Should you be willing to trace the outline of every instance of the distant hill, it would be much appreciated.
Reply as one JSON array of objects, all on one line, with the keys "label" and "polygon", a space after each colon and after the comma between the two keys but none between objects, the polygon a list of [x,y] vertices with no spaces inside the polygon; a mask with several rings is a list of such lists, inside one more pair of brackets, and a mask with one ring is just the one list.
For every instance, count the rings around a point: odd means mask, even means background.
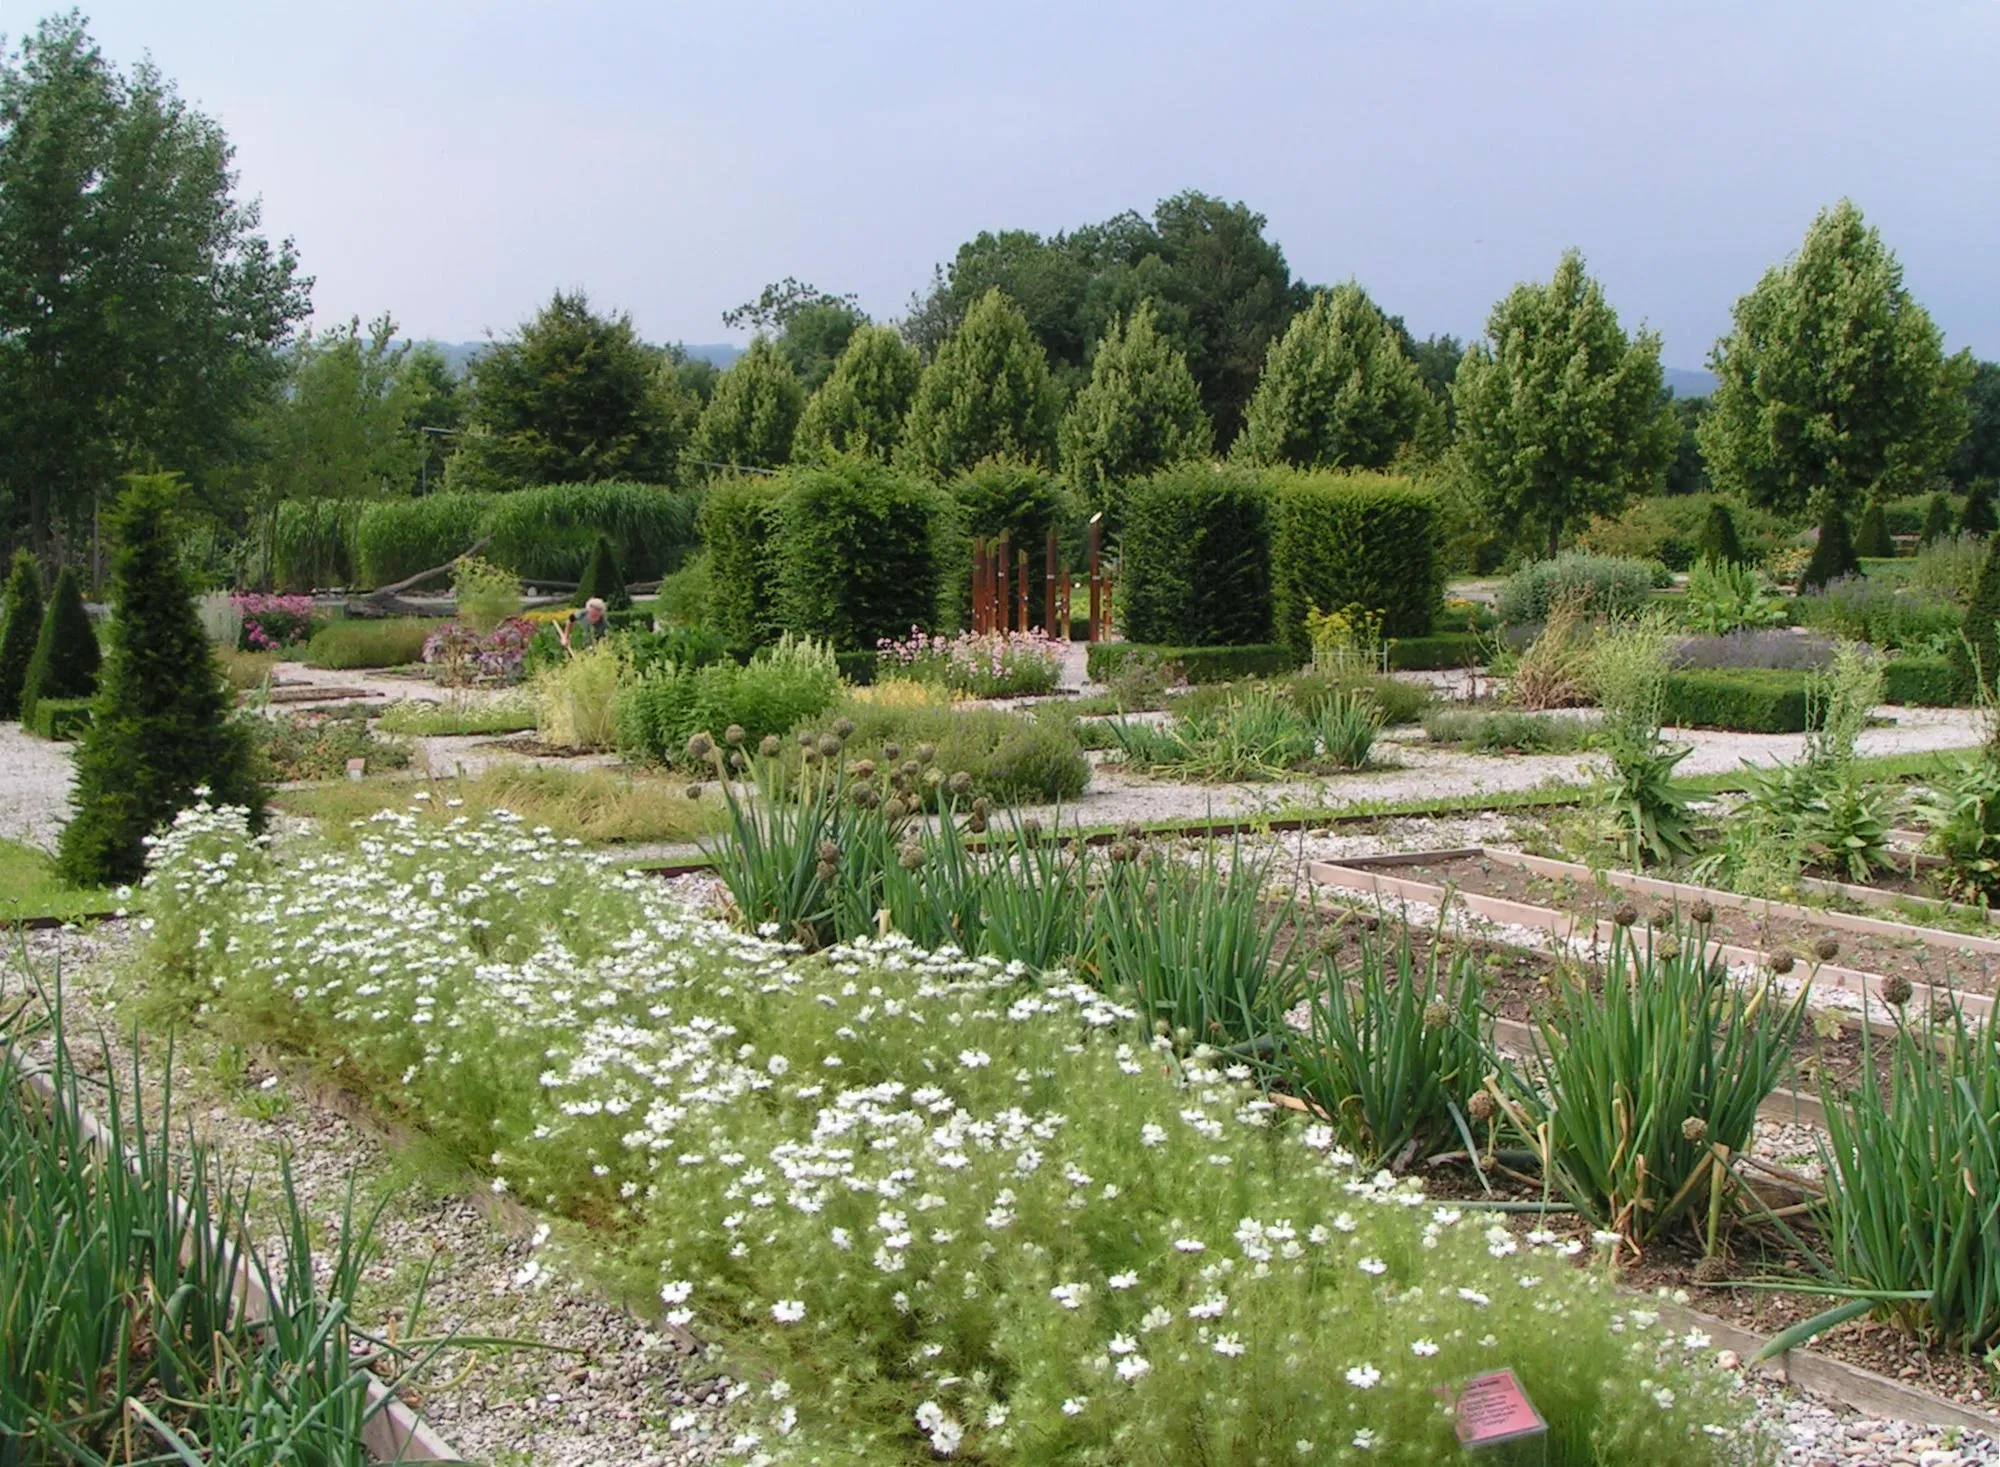
[{"label": "distant hill", "polygon": [[[455,375],[463,376],[474,357],[484,350],[489,343],[485,341],[449,342],[428,339],[421,344],[433,347],[441,353]],[[728,343],[685,344],[681,347],[690,357],[708,361],[725,371],[743,353],[744,348]]]},{"label": "distant hill", "polygon": [[1662,371],[1665,386],[1671,390],[1676,397],[1685,398],[1705,397],[1711,395],[1717,385],[1717,378],[1707,370],[1665,367]]}]

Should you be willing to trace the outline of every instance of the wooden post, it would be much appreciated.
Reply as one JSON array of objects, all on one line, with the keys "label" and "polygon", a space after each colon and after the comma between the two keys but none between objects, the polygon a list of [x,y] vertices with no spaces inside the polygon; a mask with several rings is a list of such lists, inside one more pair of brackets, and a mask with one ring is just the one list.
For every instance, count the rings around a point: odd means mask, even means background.
[{"label": "wooden post", "polygon": [[971,583],[972,627],[975,632],[984,631],[985,597],[986,543],[983,537],[975,537],[972,553],[973,557]]},{"label": "wooden post", "polygon": [[1092,516],[1089,525],[1088,547],[1089,567],[1089,622],[1088,641],[1095,642],[1100,638],[1100,561],[1102,512]]},{"label": "wooden post", "polygon": [[1056,532],[1052,529],[1047,534],[1045,551],[1044,631],[1052,638],[1055,634],[1057,598],[1057,575],[1058,553]]},{"label": "wooden post", "polygon": [[1029,629],[1029,560],[1028,553],[1024,547],[1016,553],[1016,585],[1015,630],[1025,634]]},{"label": "wooden post", "polygon": [[989,631],[1005,631],[1010,611],[1010,597],[1009,574],[1011,557],[1009,535],[1003,531],[996,543],[996,590],[995,619]]}]

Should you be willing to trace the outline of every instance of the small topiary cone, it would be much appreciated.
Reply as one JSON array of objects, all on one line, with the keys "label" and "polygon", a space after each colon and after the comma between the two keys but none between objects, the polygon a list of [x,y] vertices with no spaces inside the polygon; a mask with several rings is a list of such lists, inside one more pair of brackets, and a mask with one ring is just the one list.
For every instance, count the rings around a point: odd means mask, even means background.
[{"label": "small topiary cone", "polygon": [[21,698],[43,618],[44,598],[41,577],[32,557],[24,550],[16,551],[6,588],[0,624],[0,718],[15,719],[21,716]]},{"label": "small topiary cone", "polygon": [[102,655],[82,595],[80,583],[73,569],[63,567],[47,604],[23,685],[20,700],[20,716],[24,726],[32,719],[36,705],[42,700],[89,698],[96,690]]}]

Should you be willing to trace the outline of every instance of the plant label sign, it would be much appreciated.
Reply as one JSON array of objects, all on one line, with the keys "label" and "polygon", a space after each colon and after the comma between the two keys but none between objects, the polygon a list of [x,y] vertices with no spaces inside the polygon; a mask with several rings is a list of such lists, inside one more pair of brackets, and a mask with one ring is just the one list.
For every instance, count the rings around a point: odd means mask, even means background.
[{"label": "plant label sign", "polygon": [[1510,1368],[1473,1377],[1460,1388],[1454,1402],[1457,1434],[1462,1446],[1476,1450],[1546,1433],[1548,1427],[1526,1395]]},{"label": "plant label sign", "polygon": [[346,770],[347,778],[352,781],[359,781],[363,779],[365,772],[365,758],[353,758],[346,761]]}]

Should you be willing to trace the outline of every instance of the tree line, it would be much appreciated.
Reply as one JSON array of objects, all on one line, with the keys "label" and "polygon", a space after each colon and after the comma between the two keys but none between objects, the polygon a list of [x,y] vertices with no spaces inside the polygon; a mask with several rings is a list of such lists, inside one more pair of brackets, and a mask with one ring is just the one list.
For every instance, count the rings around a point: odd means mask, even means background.
[{"label": "tree line", "polygon": [[1626,329],[1578,253],[1496,302],[1479,339],[1417,338],[1355,281],[1315,288],[1295,276],[1259,213],[1194,191],[1066,233],[985,232],[960,247],[895,323],[873,322],[852,297],[786,278],[723,316],[754,339],[727,372],[640,338],[628,317],[561,290],[517,330],[481,350],[461,377],[434,347],[400,341],[391,317],[306,331],[311,287],[291,242],[264,238],[255,204],[239,200],[227,137],[146,64],[120,72],[73,14],[43,22],[0,64],[0,544],[29,544],[47,563],[85,559],[96,513],[126,474],[170,470],[183,479],[186,522],[233,530],[259,523],[278,502],[613,480],[682,485],[836,453],[868,455],[948,482],[995,458],[1051,471],[1116,524],[1122,485],[1174,463],[1218,458],[1302,468],[1401,469],[1431,477],[1487,539],[1541,553],[1634,495],[1715,487],[1795,516],[1848,517],[1876,500],[1948,484],[1983,495],[2000,472],[2000,366],[1950,354],[1879,235],[1846,200],[1821,213],[1798,250],[1745,293],[1709,359],[1719,385],[1708,400],[1675,400],[1663,385],[1657,335]]}]

